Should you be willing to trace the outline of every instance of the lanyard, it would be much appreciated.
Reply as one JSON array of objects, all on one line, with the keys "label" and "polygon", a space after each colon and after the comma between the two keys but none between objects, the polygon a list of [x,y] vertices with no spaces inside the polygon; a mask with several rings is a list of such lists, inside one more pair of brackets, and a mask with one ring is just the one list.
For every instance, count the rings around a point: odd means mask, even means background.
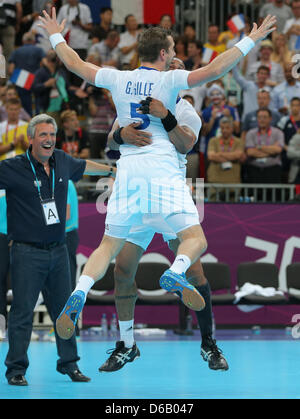
[{"label": "lanyard", "polygon": [[295,130],[296,130],[296,133],[299,129],[299,128],[293,116],[291,114],[290,119],[293,125]]},{"label": "lanyard", "polygon": [[[36,179],[36,183],[38,190],[39,196],[42,203],[43,201],[40,188],[40,184],[37,178],[36,171],[32,162],[31,161],[28,150],[27,150],[26,154],[29,161],[34,175]],[[52,199],[54,200],[55,182],[55,172],[53,168],[52,170]]]},{"label": "lanyard", "polygon": [[[267,140],[266,145],[270,145],[270,143],[271,135],[272,131],[270,127],[267,133]],[[258,145],[262,146],[260,145],[262,145],[261,137],[261,133],[259,130],[257,133]]]},{"label": "lanyard", "polygon": [[[234,139],[232,138],[231,137],[229,144],[228,150],[227,151],[231,151],[234,143]],[[225,150],[224,146],[224,142],[223,139],[220,139],[220,144],[222,152],[224,152]]]},{"label": "lanyard", "polygon": [[[8,130],[9,124],[7,121],[6,130],[5,139],[5,143],[8,143],[8,136],[9,128]],[[19,121],[18,121],[15,128],[14,129],[13,142],[15,141],[18,128]]]}]

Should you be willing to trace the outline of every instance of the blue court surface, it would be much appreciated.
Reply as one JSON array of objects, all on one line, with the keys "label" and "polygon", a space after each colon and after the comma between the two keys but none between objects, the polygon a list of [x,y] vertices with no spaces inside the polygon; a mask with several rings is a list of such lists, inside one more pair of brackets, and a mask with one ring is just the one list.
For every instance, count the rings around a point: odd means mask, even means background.
[{"label": "blue court surface", "polygon": [[26,377],[29,383],[29,387],[19,387],[9,386],[6,381],[4,361],[8,346],[6,341],[0,343],[0,399],[161,399],[254,399],[258,398],[271,399],[300,399],[300,342],[284,331],[263,331],[258,334],[250,330],[244,331],[217,331],[217,342],[229,362],[229,372],[217,372],[209,370],[207,365],[200,356],[200,340],[199,331],[195,331],[194,337],[181,337],[169,332],[164,338],[150,339],[142,338],[137,340],[142,356],[116,373],[99,373],[98,368],[107,357],[106,351],[114,346],[114,342],[84,335],[78,341],[78,348],[81,358],[79,365],[81,371],[92,379],[90,383],[72,383],[69,378],[56,372],[56,347],[54,343],[40,341],[31,343],[29,351],[30,366],[27,372]]}]

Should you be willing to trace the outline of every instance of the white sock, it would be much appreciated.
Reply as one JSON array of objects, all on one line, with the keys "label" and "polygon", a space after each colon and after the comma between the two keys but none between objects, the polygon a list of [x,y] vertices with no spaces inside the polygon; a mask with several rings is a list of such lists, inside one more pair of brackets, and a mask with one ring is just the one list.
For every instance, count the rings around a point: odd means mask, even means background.
[{"label": "white sock", "polygon": [[128,348],[132,348],[134,343],[134,330],[133,326],[134,324],[134,320],[130,320],[128,321],[119,321],[120,337],[120,341],[124,341],[125,347]]},{"label": "white sock", "polygon": [[76,290],[77,291],[83,291],[85,294],[85,298],[86,298],[89,291],[91,289],[95,282],[94,279],[86,275],[81,275],[78,282],[76,287],[72,294],[74,294]]},{"label": "white sock", "polygon": [[174,272],[178,274],[180,274],[184,273],[188,270],[191,265],[191,261],[188,256],[184,255],[177,255],[174,262],[170,268],[169,269]]}]

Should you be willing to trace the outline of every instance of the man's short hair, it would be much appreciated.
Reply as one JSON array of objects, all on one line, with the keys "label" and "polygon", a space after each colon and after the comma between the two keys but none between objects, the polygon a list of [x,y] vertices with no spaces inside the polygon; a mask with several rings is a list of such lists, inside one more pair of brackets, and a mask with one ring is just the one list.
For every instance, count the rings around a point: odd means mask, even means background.
[{"label": "man's short hair", "polygon": [[269,73],[267,74],[270,74],[270,68],[264,65],[262,65],[258,67],[257,72],[257,73],[261,71],[265,71]]},{"label": "man's short hair", "polygon": [[136,17],[132,14],[129,14],[125,16],[124,23],[127,24],[128,19],[131,17]]},{"label": "man's short hair", "polygon": [[157,26],[158,27],[152,27],[143,31],[139,36],[138,41],[138,52],[140,60],[146,62],[154,63],[158,58],[161,50],[164,49],[168,51],[170,47],[170,42],[168,36],[172,35],[171,31],[165,29]]},{"label": "man's short hair", "polygon": [[270,109],[268,108],[260,108],[262,109],[258,109],[256,112],[257,117],[259,113],[262,112],[266,112],[268,113],[270,118],[272,118],[272,113]]},{"label": "man's short hair", "polygon": [[224,118],[223,116],[219,122],[220,126],[222,124],[230,124],[232,128],[233,126],[233,118],[231,117],[225,116]]},{"label": "man's short hair", "polygon": [[112,8],[110,7],[102,7],[100,10],[100,15],[106,12],[106,11],[110,11],[113,12]]},{"label": "man's short hair", "polygon": [[19,97],[13,97],[11,98],[5,102],[5,107],[7,107],[11,105],[13,106],[17,106],[17,105],[21,107],[21,101]]},{"label": "man's short hair", "polygon": [[[300,98],[298,97],[293,97],[290,102],[291,103],[295,101],[296,101],[300,102]],[[300,0],[296,0],[299,2],[300,2]]]},{"label": "man's short hair", "polygon": [[33,138],[35,137],[36,126],[43,123],[50,124],[52,124],[55,130],[55,133],[57,133],[57,125],[55,119],[49,115],[45,114],[39,114],[32,118],[29,123],[27,129],[27,133],[28,137]]},{"label": "man's short hair", "polygon": [[197,49],[203,50],[203,43],[199,40],[190,40],[186,43],[189,44],[195,44]]}]

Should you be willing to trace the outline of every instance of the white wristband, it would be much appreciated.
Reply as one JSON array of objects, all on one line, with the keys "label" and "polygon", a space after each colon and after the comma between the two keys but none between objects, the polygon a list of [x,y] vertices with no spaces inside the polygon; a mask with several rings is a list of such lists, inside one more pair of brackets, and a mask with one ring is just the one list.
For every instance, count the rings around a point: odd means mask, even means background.
[{"label": "white wristband", "polygon": [[63,42],[66,43],[66,41],[62,35],[60,34],[62,33],[54,33],[56,34],[52,34],[49,38],[49,40],[51,44],[53,49],[55,50],[55,49],[58,44]]},{"label": "white wristband", "polygon": [[244,56],[246,56],[255,45],[255,42],[249,37],[247,36],[244,38],[236,44],[235,43],[235,47],[236,47],[241,51]]}]

